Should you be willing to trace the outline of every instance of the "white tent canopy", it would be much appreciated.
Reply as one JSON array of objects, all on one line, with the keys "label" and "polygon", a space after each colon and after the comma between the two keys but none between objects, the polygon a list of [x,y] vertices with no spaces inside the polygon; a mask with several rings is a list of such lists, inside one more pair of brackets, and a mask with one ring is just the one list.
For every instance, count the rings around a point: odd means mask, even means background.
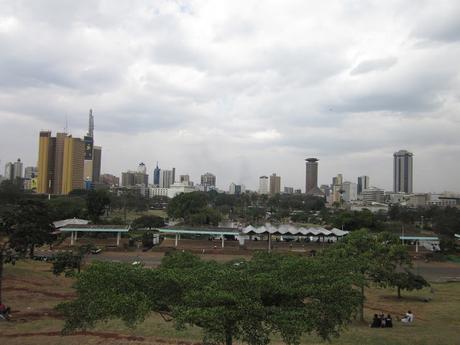
[{"label": "white tent canopy", "polygon": [[53,222],[54,227],[57,229],[61,228],[68,225],[85,225],[89,223],[89,220],[80,219],[76,218],[71,218],[73,219],[69,219],[61,220]]},{"label": "white tent canopy", "polygon": [[335,228],[331,230],[329,230],[320,227],[316,228],[306,228],[302,227],[298,228],[291,225],[281,225],[277,227],[270,224],[265,224],[264,226],[256,227],[250,225],[242,229],[242,233],[247,234],[259,234],[282,235],[307,236],[330,236],[341,237],[346,235],[350,232]]}]

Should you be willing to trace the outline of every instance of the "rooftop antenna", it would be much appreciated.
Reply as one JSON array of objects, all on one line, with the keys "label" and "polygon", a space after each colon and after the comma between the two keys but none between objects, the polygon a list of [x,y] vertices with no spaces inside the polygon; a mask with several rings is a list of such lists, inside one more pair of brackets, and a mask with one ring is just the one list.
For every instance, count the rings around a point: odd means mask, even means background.
[{"label": "rooftop antenna", "polygon": [[68,133],[68,117],[66,113],[65,120],[65,126],[64,131],[67,135]]},{"label": "rooftop antenna", "polygon": [[90,137],[93,137],[94,135],[94,118],[92,109],[90,109],[89,112],[89,119],[88,130],[88,134],[86,134]]}]

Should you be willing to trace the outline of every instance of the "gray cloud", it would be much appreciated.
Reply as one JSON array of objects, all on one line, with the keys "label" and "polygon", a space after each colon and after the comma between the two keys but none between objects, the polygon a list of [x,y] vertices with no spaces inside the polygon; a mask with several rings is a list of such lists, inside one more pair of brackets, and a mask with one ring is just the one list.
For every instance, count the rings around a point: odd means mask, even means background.
[{"label": "gray cloud", "polygon": [[367,73],[375,71],[384,71],[388,69],[397,63],[397,58],[393,57],[389,57],[387,58],[368,60],[366,60],[361,62],[350,72],[352,75],[361,74]]},{"label": "gray cloud", "polygon": [[439,177],[419,168],[444,155],[452,158],[460,146],[459,133],[460,85],[459,7],[456,1],[411,3],[406,1],[365,3],[338,0],[308,3],[294,0],[281,4],[275,1],[216,2],[200,1],[133,1],[128,4],[109,1],[0,1],[0,159],[4,162],[21,156],[27,164],[35,164],[37,157],[37,136],[40,129],[62,130],[67,116],[73,135],[83,135],[86,131],[88,109],[93,107],[96,118],[96,142],[104,147],[103,170],[118,174],[144,160],[150,169],[158,159],[163,167],[173,166],[197,180],[200,174],[208,170],[217,174],[220,187],[226,188],[230,182],[243,183],[252,188],[257,187],[257,176],[274,172],[281,174],[283,184],[299,188],[304,184],[304,156],[315,155],[320,157],[320,183],[329,182],[332,175],[341,172],[350,180],[363,173],[369,173],[374,184],[391,189],[391,154],[402,147],[414,151],[416,159],[416,190],[460,190],[457,181],[449,171],[458,171],[460,164],[456,159],[439,159]]}]

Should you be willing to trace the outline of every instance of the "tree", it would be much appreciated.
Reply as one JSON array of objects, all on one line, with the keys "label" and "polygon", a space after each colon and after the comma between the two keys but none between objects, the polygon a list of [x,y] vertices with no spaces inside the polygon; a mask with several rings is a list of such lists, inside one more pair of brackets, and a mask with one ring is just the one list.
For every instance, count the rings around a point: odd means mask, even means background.
[{"label": "tree", "polygon": [[3,272],[3,267],[5,263],[13,263],[17,260],[25,256],[28,251],[33,256],[35,246],[47,243],[51,243],[52,239],[51,232],[53,228],[47,206],[42,201],[36,200],[21,200],[16,204],[11,204],[3,205],[0,209],[0,301],[1,299]]},{"label": "tree", "polygon": [[165,257],[157,270],[123,264],[109,263],[95,263],[79,275],[76,285],[78,299],[57,306],[65,317],[64,332],[95,327],[97,322],[117,318],[132,326],[142,321],[152,312],[160,313],[166,320],[174,320],[178,328],[194,325],[202,328],[205,342],[232,344],[235,339],[253,345],[269,344],[271,333],[277,332],[287,344],[299,344],[302,334],[315,332],[325,339],[339,334],[341,330],[350,320],[359,302],[359,296],[353,288],[349,273],[327,258],[305,258],[300,256],[258,253],[251,261],[220,263],[212,261],[204,261],[188,253],[177,253]]},{"label": "tree", "polygon": [[71,251],[61,252],[56,255],[53,262],[53,274],[58,275],[65,273],[65,276],[70,276],[74,274],[76,269],[78,273],[80,273],[82,264],[86,255],[88,255],[94,247],[92,244],[80,246],[75,252]]},{"label": "tree", "polygon": [[162,217],[153,215],[145,215],[140,217],[139,217],[134,220],[133,221],[131,225],[133,229],[135,229],[146,228],[150,230],[153,228],[159,228],[165,226],[164,220]]},{"label": "tree", "polygon": [[324,254],[344,266],[349,268],[355,275],[355,283],[361,293],[360,316],[360,320],[364,322],[364,312],[365,288],[371,282],[382,284],[395,272],[397,268],[410,265],[411,261],[406,247],[399,242],[397,237],[389,233],[384,232],[376,234],[372,234],[367,230],[358,230],[350,233],[347,237],[325,250]]},{"label": "tree", "polygon": [[181,193],[174,197],[169,203],[167,211],[169,216],[176,219],[183,219],[185,223],[192,225],[212,225],[217,226],[221,218],[220,212],[208,206],[209,197],[206,193],[200,192],[193,192],[191,193]]},{"label": "tree", "polygon": [[401,290],[405,290],[410,291],[415,290],[419,290],[430,285],[421,275],[417,275],[413,273],[409,270],[405,268],[404,272],[395,272],[387,277],[387,285],[397,288],[397,292],[398,298],[401,298]]},{"label": "tree", "polygon": [[99,219],[104,213],[111,200],[109,195],[106,190],[92,190],[88,192],[87,199],[87,208],[89,217],[93,223],[98,223]]}]

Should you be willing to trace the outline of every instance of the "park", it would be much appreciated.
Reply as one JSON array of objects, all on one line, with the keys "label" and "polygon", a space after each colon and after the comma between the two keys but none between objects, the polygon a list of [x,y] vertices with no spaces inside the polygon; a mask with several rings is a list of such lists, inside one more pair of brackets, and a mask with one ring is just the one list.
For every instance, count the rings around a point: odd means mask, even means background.
[{"label": "park", "polygon": [[[432,229],[418,228],[413,210],[393,209],[390,220],[368,214],[351,214],[339,209],[327,211],[314,200],[302,204],[304,219],[290,225],[286,238],[281,235],[285,219],[298,200],[271,200],[268,213],[257,199],[257,210],[248,206],[248,200],[221,200],[216,203],[215,196],[202,193],[174,198],[164,211],[152,211],[133,200],[131,208],[104,193],[79,194],[61,199],[42,200],[30,195],[23,195],[10,185],[0,188],[2,245],[0,298],[11,310],[11,320],[0,323],[0,340],[9,344],[319,344],[456,344],[460,321],[458,314],[460,303],[460,268],[455,238],[447,236],[458,228],[455,219],[438,215],[445,210],[432,210]],[[254,225],[251,229],[262,229],[266,220],[275,225],[272,232],[247,231],[245,244],[233,239],[208,235],[203,229],[216,229],[221,219]],[[387,231],[396,222],[401,222],[419,238],[440,237],[441,250],[434,253],[413,243],[402,242],[398,232]],[[75,233],[82,227],[67,225],[71,231],[58,231],[52,223],[67,218],[88,218],[91,222],[89,229],[112,230],[107,234]],[[393,328],[370,328],[374,314],[392,315]],[[404,323],[399,320],[410,310],[415,315],[413,322]],[[165,218],[183,220],[174,226],[165,227]],[[347,231],[336,229],[340,222]],[[436,232],[439,222],[444,232]],[[197,233],[186,234],[187,229]]]}]

